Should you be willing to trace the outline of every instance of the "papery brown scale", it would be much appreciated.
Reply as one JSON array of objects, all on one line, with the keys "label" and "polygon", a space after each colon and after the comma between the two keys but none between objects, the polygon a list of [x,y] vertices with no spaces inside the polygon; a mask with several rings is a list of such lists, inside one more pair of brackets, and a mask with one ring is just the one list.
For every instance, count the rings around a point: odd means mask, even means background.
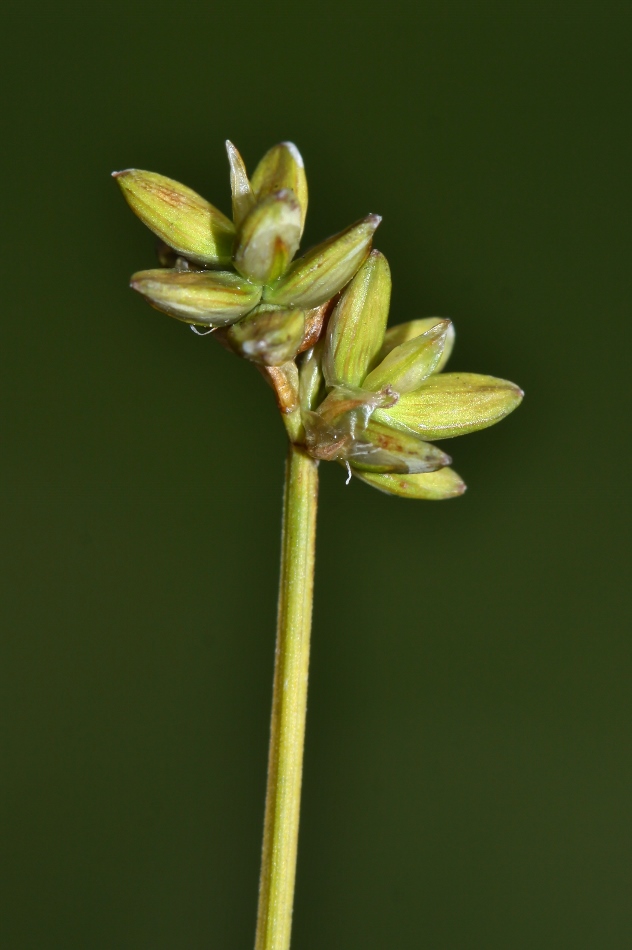
[{"label": "papery brown scale", "polygon": [[319,341],[325,328],[328,319],[336,303],[337,297],[335,297],[319,306],[306,311],[305,316],[305,330],[304,337],[298,352],[300,354],[310,349]]},{"label": "papery brown scale", "polygon": [[258,365],[259,370],[274,390],[278,407],[285,414],[293,413],[299,406],[299,387],[298,370],[294,361],[290,361],[280,366],[268,366]]}]

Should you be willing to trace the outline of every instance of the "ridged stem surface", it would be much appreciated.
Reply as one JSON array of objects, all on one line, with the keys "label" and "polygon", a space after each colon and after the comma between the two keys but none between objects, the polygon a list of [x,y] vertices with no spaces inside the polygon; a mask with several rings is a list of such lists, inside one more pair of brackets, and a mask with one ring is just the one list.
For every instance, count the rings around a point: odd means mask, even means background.
[{"label": "ridged stem surface", "polygon": [[255,950],[289,950],[296,867],[307,694],[313,590],[318,479],[317,463],[296,446],[291,445],[286,466],[277,634],[263,847]]}]

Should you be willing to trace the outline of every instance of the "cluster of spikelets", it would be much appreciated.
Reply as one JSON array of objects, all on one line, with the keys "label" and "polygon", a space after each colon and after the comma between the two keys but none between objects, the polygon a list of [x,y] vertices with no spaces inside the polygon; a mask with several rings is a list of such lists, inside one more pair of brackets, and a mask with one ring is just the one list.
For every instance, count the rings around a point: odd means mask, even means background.
[{"label": "cluster of spikelets", "polygon": [[133,211],[158,236],[160,268],[135,273],[130,284],[154,307],[205,332],[212,332],[228,349],[257,364],[274,388],[290,439],[316,459],[342,462],[352,474],[388,493],[412,498],[443,499],[462,494],[466,486],[450,467],[451,457],[431,443],[487,427],[501,419],[519,405],[523,394],[513,383],[485,375],[441,372],[452,350],[455,329],[448,319],[418,319],[386,329],[391,291],[390,271],[385,257],[370,244],[381,217],[372,214],[294,259],[300,244],[307,208],[307,186],[302,158],[293,143],[280,143],[262,158],[250,180],[239,152],[228,141],[233,221],[186,186],[154,173],[134,169],[113,173]]}]

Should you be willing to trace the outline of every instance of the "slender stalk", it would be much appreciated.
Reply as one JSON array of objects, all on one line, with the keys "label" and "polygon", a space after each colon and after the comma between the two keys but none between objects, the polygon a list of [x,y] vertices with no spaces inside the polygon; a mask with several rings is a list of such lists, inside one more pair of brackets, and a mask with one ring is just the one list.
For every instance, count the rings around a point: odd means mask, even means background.
[{"label": "slender stalk", "polygon": [[290,445],[286,468],[277,633],[266,802],[255,950],[289,950],[297,853],[312,608],[318,480],[317,463],[296,446]]}]

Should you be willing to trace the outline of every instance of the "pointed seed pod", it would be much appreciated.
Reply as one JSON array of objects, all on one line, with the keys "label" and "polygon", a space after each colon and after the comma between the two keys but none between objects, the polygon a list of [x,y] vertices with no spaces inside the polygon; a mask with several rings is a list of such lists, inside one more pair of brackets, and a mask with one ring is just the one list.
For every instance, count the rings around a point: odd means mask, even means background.
[{"label": "pointed seed pod", "polygon": [[245,218],[239,230],[233,261],[236,269],[249,280],[262,284],[275,279],[285,272],[298,247],[300,240],[300,209],[292,192],[286,189],[268,196],[257,203]]},{"label": "pointed seed pod", "polygon": [[382,253],[374,249],[342,294],[328,323],[323,366],[328,385],[346,384],[353,386],[361,386],[381,347],[389,311],[391,288],[391,278],[388,262]]},{"label": "pointed seed pod", "polygon": [[196,271],[188,272],[160,269],[137,272],[132,278],[131,287],[142,295],[155,308],[186,323],[215,327],[226,326],[238,320],[258,304],[261,292],[259,288],[233,272]]},{"label": "pointed seed pod", "polygon": [[264,290],[264,301],[285,306],[292,305],[305,309],[317,306],[333,297],[349,282],[368,255],[373,235],[381,220],[379,215],[370,215],[337,235],[314,247],[290,266],[287,272]]},{"label": "pointed seed pod", "polygon": [[303,230],[307,211],[308,199],[307,183],[302,156],[296,146],[290,142],[283,142],[270,149],[261,160],[252,177],[252,190],[257,201],[262,199],[282,189],[291,189],[295,196],[300,208],[300,234]]},{"label": "pointed seed pod", "polygon": [[280,310],[265,304],[256,308],[245,317],[225,331],[232,349],[248,360],[271,366],[278,366],[294,358],[303,338],[305,323],[305,312],[298,310]]},{"label": "pointed seed pod", "polygon": [[242,157],[232,142],[227,139],[225,143],[230,169],[230,180],[232,200],[233,221],[235,228],[239,228],[243,220],[254,205],[255,200]]},{"label": "pointed seed pod", "polygon": [[446,467],[434,472],[408,475],[396,474],[382,474],[363,472],[352,466],[353,474],[368,484],[386,493],[405,498],[432,500],[444,500],[462,495],[466,489],[466,485],[452,469]]},{"label": "pointed seed pod", "polygon": [[447,373],[428,377],[418,390],[402,395],[395,406],[376,409],[376,419],[403,431],[411,432],[431,441],[458,436],[485,428],[499,421],[515,409],[521,402],[524,394],[516,385],[508,381],[478,374],[458,373]]},{"label": "pointed seed pod", "polygon": [[129,205],[144,224],[169,246],[184,256],[205,264],[230,264],[235,232],[232,222],[216,208],[191,189],[167,177],[151,172],[133,169],[113,173]]},{"label": "pointed seed pod", "polygon": [[358,470],[376,472],[406,473],[415,474],[435,471],[450,464],[451,458],[435,446],[407,433],[399,432],[381,423],[371,420],[359,439],[354,441],[346,457]]},{"label": "pointed seed pod", "polygon": [[442,355],[451,322],[444,320],[412,339],[393,348],[378,365],[366,378],[363,385],[367,390],[381,389],[389,384],[399,393],[411,392],[419,387],[428,376],[435,372]]}]

